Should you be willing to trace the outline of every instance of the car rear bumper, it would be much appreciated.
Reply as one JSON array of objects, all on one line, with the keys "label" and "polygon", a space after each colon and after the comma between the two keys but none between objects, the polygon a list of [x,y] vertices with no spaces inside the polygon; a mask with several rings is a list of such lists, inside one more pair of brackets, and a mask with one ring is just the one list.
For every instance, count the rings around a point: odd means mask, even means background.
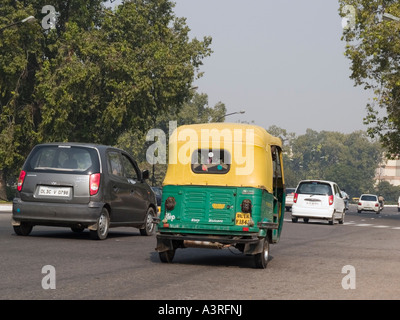
[{"label": "car rear bumper", "polygon": [[380,209],[380,207],[370,207],[358,206],[357,209],[359,211],[371,211],[378,212]]},{"label": "car rear bumper", "polygon": [[105,204],[101,202],[90,202],[87,204],[70,204],[60,203],[38,202],[26,202],[16,198],[13,202],[12,216],[13,224],[21,222],[28,222],[34,225],[70,226],[79,224],[87,227],[96,223]]},{"label": "car rear bumper", "polygon": [[333,215],[334,211],[334,207],[328,208],[309,208],[299,207],[293,204],[292,209],[292,217],[305,217],[319,219],[331,219]]}]

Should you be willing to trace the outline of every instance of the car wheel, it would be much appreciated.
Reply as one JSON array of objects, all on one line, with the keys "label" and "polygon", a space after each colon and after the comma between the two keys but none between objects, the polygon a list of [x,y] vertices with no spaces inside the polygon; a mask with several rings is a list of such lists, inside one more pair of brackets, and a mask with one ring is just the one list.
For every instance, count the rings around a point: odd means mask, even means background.
[{"label": "car wheel", "polygon": [[144,227],[140,229],[140,234],[144,236],[150,236],[154,234],[155,230],[155,225],[153,222],[153,217],[155,217],[155,212],[153,208],[151,207],[150,207],[147,212],[146,216],[145,223]]},{"label": "car wheel", "polygon": [[256,268],[263,269],[265,269],[267,266],[269,258],[269,243],[267,238],[263,238],[265,239],[259,241],[263,241],[263,249],[261,253],[255,254],[254,259]]},{"label": "car wheel", "polygon": [[309,218],[303,218],[304,223],[308,223],[309,222]]},{"label": "car wheel", "polygon": [[357,210],[358,213],[361,213],[361,210]]},{"label": "car wheel", "polygon": [[33,225],[29,223],[25,222],[21,222],[19,226],[13,226],[13,228],[16,234],[22,236],[28,236],[31,232],[33,228]]},{"label": "car wheel", "polygon": [[90,230],[90,237],[95,240],[103,240],[107,238],[108,233],[109,229],[110,219],[108,211],[106,208],[103,208],[97,223],[97,230]]},{"label": "car wheel", "polygon": [[175,253],[175,249],[171,250],[169,250],[161,252],[159,252],[159,256],[160,260],[164,263],[171,263],[174,257]]},{"label": "car wheel", "polygon": [[292,217],[292,221],[293,223],[297,223],[298,221],[298,217]]}]

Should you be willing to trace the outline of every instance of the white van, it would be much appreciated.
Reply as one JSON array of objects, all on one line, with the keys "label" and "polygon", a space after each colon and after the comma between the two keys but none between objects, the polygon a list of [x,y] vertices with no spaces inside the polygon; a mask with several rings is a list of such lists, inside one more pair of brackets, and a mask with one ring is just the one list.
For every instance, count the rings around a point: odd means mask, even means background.
[{"label": "white van", "polygon": [[299,218],[303,218],[303,222],[308,222],[310,218],[313,219],[324,219],[329,221],[329,224],[334,224],[334,220],[338,220],[339,224],[343,224],[345,215],[345,204],[340,189],[336,183],[331,181],[315,180],[303,180],[299,182],[294,195],[292,210],[292,222],[297,222]]}]

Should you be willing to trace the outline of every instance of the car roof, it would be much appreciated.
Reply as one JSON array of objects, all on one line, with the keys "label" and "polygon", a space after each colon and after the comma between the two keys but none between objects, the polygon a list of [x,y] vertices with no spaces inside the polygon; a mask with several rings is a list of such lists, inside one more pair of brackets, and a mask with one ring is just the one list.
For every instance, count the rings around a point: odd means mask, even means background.
[{"label": "car roof", "polygon": [[121,149],[116,147],[106,145],[99,144],[93,143],[73,142],[51,142],[47,143],[42,143],[35,146],[73,146],[88,147],[100,149],[104,149],[111,148],[123,151],[125,151]]},{"label": "car roof", "polygon": [[313,180],[309,179],[311,180],[302,180],[298,183],[301,184],[299,183],[310,182],[318,182],[330,184],[337,184],[336,182],[325,180]]}]

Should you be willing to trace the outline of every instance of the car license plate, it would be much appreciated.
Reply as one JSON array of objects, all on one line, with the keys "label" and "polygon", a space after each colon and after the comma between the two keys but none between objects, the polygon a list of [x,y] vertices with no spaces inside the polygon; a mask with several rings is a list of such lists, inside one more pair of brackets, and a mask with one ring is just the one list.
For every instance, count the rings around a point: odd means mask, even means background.
[{"label": "car license plate", "polygon": [[319,200],[318,202],[314,201],[307,201],[306,204],[310,206],[319,206],[320,204]]},{"label": "car license plate", "polygon": [[58,187],[44,186],[40,186],[38,191],[38,195],[41,196],[60,197],[70,197],[71,188],[69,187]]},{"label": "car license plate", "polygon": [[249,220],[250,222],[250,217],[251,217],[250,213],[246,213],[238,212],[236,214],[235,224],[238,225],[242,226],[244,225],[248,225]]}]

